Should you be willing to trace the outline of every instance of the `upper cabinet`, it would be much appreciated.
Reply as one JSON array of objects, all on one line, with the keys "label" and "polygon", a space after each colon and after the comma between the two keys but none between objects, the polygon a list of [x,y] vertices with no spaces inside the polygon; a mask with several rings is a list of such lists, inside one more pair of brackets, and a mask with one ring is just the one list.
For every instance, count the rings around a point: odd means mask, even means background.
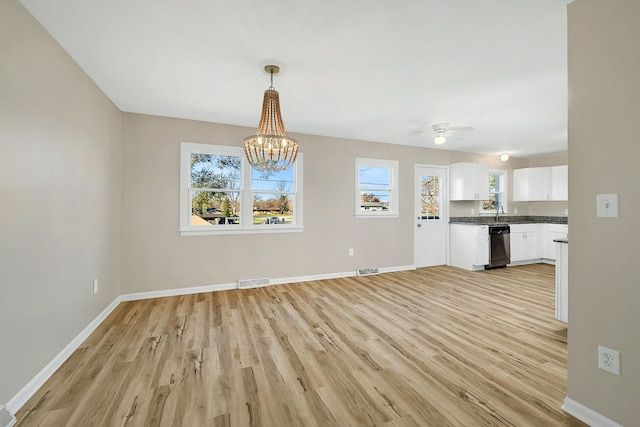
[{"label": "upper cabinet", "polygon": [[551,199],[559,201],[568,201],[568,165],[559,166],[551,167],[552,174],[551,179],[552,186],[551,187]]},{"label": "upper cabinet", "polygon": [[568,165],[561,166],[528,168],[513,170],[513,201],[568,201]]},{"label": "upper cabinet", "polygon": [[489,199],[489,170],[488,165],[472,163],[455,163],[450,166],[450,201],[473,200],[485,200]]}]

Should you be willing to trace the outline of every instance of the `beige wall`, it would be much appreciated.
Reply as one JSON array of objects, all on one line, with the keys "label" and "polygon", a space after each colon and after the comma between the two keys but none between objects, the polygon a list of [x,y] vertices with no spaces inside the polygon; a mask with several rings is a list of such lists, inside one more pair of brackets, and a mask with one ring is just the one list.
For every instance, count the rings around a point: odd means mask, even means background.
[{"label": "beige wall", "polygon": [[[640,227],[638,222],[640,209],[640,142],[640,58],[638,54],[640,35],[640,2],[626,0],[578,0],[569,5],[569,99],[570,213],[571,225],[569,255],[569,329],[568,396],[624,426],[637,426],[639,422],[640,382],[640,271],[639,255]],[[615,376],[597,369],[597,344],[620,350],[622,363],[621,376]],[[596,195],[603,193],[619,193],[620,218],[596,218]]]},{"label": "beige wall", "polygon": [[550,156],[535,158],[529,160],[529,167],[548,167],[553,166],[564,165],[568,164],[568,154],[566,153],[564,154],[552,155]]},{"label": "beige wall", "polygon": [[[415,163],[445,165],[460,161],[485,163],[498,170],[531,166],[530,160],[513,158],[505,163],[493,156],[295,134],[304,155],[304,232],[287,234],[180,237],[178,231],[179,145],[181,141],[237,146],[253,129],[176,119],[121,113],[16,0],[5,0],[0,3],[0,198],[3,202],[0,247],[0,341],[12,350],[0,352],[0,404],[11,398],[119,294],[234,282],[240,279],[261,277],[282,278],[354,271],[358,267],[393,267],[413,264],[413,175]],[[358,157],[393,159],[400,161],[400,218],[354,219],[354,159]],[[478,202],[452,202],[451,216],[468,215]],[[94,278],[100,279],[100,293],[93,295],[90,288]],[[356,249],[354,258],[346,254],[350,247]],[[531,210],[531,204],[523,204],[523,210]]]},{"label": "beige wall", "polygon": [[[505,168],[505,164],[494,156],[383,144],[308,135],[295,135],[304,154],[304,233],[182,237],[178,233],[179,149],[180,141],[239,146],[244,137],[253,133],[255,129],[161,117],[125,114],[124,124],[123,217],[123,292],[128,293],[230,283],[238,280],[263,277],[284,278],[355,271],[359,267],[393,267],[413,264],[413,176],[415,163],[446,165],[457,161],[484,162],[495,168]],[[400,175],[400,217],[383,219],[354,219],[354,173],[356,157],[379,158],[399,161]],[[451,215],[467,215],[469,205],[477,207],[477,202],[453,202]],[[522,159],[514,159],[508,163],[525,167],[529,161]],[[355,256],[348,257],[348,248],[354,248]]]},{"label": "beige wall", "polygon": [[[0,343],[0,403],[8,401],[120,293],[120,261],[121,151],[122,115],[83,72],[20,4],[14,0],[1,0],[0,8]],[[92,280],[99,278],[101,289],[97,295],[92,294]]]}]

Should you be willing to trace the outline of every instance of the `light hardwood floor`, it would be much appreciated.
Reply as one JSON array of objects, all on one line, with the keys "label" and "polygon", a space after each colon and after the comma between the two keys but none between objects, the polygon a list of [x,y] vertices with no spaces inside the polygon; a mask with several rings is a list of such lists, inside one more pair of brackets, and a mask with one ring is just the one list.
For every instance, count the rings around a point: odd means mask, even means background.
[{"label": "light hardwood floor", "polygon": [[537,264],[489,271],[469,272],[451,267],[436,267],[380,275],[298,283],[261,288],[153,299],[122,303],[17,414],[20,426],[396,426],[584,426],[559,409],[566,394],[566,324],[554,319],[554,266]]}]

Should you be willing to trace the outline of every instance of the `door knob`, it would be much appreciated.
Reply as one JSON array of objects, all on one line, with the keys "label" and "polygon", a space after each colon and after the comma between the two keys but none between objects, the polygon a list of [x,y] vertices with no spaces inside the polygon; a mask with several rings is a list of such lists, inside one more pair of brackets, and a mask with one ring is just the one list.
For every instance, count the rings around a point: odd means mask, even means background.
[{"label": "door knob", "polygon": [[422,224],[417,224],[417,227],[422,227]]}]

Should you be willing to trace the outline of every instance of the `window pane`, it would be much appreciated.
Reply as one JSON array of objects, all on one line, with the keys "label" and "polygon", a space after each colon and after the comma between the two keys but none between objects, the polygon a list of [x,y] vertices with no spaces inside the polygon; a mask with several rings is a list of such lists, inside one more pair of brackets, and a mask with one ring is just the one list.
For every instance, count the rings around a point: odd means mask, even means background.
[{"label": "window pane", "polygon": [[240,224],[240,192],[220,192],[192,190],[191,225],[203,225]]},{"label": "window pane", "polygon": [[421,176],[421,219],[440,219],[440,211],[441,195],[439,177],[437,176]]},{"label": "window pane", "polygon": [[499,186],[499,176],[495,175],[489,175],[489,192],[491,193],[500,191]]},{"label": "window pane", "polygon": [[287,170],[278,172],[262,172],[252,168],[252,190],[257,191],[282,192],[295,192],[294,167]]},{"label": "window pane", "polygon": [[389,207],[390,191],[377,190],[379,191],[361,191],[361,196],[360,211],[363,212],[384,211],[388,211]]},{"label": "window pane", "polygon": [[275,193],[271,194],[259,193],[253,193],[253,224],[292,224],[294,219],[293,217],[294,207],[294,197],[289,194]]},{"label": "window pane", "polygon": [[482,209],[485,210],[495,210],[497,205],[496,204],[497,194],[490,194],[489,199],[490,200],[482,201]]},{"label": "window pane", "polygon": [[364,188],[390,188],[390,169],[386,167],[362,166],[359,166],[359,187]]},{"label": "window pane", "polygon": [[202,154],[191,154],[191,187],[196,188],[235,189],[240,189],[240,174],[241,158],[237,156],[229,156]]},{"label": "window pane", "polygon": [[504,206],[502,199],[502,193],[498,193],[494,194],[494,209],[496,209],[501,206],[505,207]]}]

